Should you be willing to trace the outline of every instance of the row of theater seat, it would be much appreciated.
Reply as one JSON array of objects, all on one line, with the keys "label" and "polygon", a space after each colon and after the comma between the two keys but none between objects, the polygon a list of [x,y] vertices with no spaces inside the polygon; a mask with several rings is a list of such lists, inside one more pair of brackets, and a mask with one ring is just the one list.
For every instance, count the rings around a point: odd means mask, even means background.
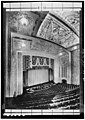
[{"label": "row of theater seat", "polygon": [[55,84],[53,81],[48,81],[50,82],[40,84],[38,85],[33,86],[29,87],[24,87],[24,92],[32,93],[32,92],[36,91],[40,91],[44,89],[48,89],[49,88]]},{"label": "row of theater seat", "polygon": [[79,109],[80,103],[80,97],[79,90],[80,92],[79,86],[70,87],[70,85],[61,83],[57,83],[59,84],[52,84],[54,85],[50,84],[52,85],[47,89],[43,89],[38,91],[33,91],[35,92],[31,93],[28,92],[22,95],[18,96],[17,97],[13,99],[13,104],[14,104],[18,107],[16,108],[20,108],[23,109],[21,108],[36,109],[46,109],[50,108],[49,109],[53,108],[58,109]]}]

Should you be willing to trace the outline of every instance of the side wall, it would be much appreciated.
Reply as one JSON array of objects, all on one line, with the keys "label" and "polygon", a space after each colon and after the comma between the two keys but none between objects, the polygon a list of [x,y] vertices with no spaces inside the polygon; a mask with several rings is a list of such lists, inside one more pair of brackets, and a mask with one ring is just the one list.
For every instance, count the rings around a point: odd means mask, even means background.
[{"label": "side wall", "polygon": [[71,52],[71,71],[72,75],[71,73],[72,77],[72,84],[74,84],[79,85],[80,83],[80,50],[78,49],[74,50]]}]

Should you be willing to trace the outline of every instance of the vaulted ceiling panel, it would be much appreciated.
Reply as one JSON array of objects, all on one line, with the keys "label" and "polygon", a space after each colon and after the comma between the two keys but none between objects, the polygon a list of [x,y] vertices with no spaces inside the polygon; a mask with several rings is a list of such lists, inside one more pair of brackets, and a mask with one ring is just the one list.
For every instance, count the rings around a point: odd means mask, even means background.
[{"label": "vaulted ceiling panel", "polygon": [[37,35],[37,36],[48,40],[53,41],[67,48],[73,45],[78,44],[79,44],[79,12],[64,12],[59,15],[59,12],[51,12],[46,15],[48,16],[46,16],[38,30]]}]

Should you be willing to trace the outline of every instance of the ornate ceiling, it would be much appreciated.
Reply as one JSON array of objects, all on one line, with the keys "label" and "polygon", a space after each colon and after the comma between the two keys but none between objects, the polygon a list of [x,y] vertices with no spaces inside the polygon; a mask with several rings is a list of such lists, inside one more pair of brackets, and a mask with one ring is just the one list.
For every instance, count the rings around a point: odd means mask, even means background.
[{"label": "ornate ceiling", "polygon": [[14,12],[8,12],[8,21],[9,25],[8,23],[10,30],[11,28],[11,31],[26,35],[32,35],[35,29],[35,27],[39,18],[39,16],[38,15],[31,12],[25,12],[27,11],[21,12],[23,11],[17,12],[18,11]]},{"label": "ornate ceiling", "polygon": [[[70,12],[66,14],[66,12],[61,12],[61,14],[60,14],[56,12],[57,13],[52,13],[50,14],[49,12],[43,21],[41,25],[38,30],[37,35],[37,36],[48,40],[53,41],[67,48],[68,47],[72,46],[79,43],[79,13],[77,12]],[[53,16],[53,15],[57,16],[57,18]]]},{"label": "ornate ceiling", "polygon": [[52,41],[53,41],[67,48],[77,44],[79,44],[79,15],[80,15],[78,11],[58,11],[54,12],[40,11],[31,11],[33,12],[25,11],[20,11],[16,12],[9,12],[8,15],[8,24],[11,31],[26,35],[35,36],[46,39]]},{"label": "ornate ceiling", "polygon": [[74,28],[78,35],[79,35],[79,30],[80,26],[79,28],[80,16],[80,12],[78,11],[66,11],[68,12],[64,11],[59,11],[61,12],[57,11],[56,10],[55,15],[57,14],[58,15],[64,20],[71,26]]}]

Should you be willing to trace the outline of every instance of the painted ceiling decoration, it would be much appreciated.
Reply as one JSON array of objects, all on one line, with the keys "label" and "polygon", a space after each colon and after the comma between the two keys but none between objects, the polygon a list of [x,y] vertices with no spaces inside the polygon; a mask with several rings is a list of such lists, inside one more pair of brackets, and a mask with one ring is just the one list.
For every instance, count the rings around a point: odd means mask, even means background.
[{"label": "painted ceiling decoration", "polygon": [[78,11],[67,11],[69,12],[63,11],[57,11],[56,10],[55,15],[57,14],[57,16],[60,16],[63,20],[67,21],[65,22],[67,23],[74,28],[78,35],[79,37],[79,30],[80,26],[79,28],[80,16],[80,12]]},{"label": "painted ceiling decoration", "polygon": [[32,35],[33,32],[36,25],[36,21],[38,21],[39,16],[36,14],[29,12],[23,11],[25,12],[20,11],[20,12],[15,11],[17,12],[8,12],[9,18],[8,16],[8,21],[9,25],[8,23],[10,30],[11,28],[11,31],[26,35]]},{"label": "painted ceiling decoration", "polygon": [[16,32],[20,34],[31,36],[35,36],[49,40],[61,45],[64,47],[68,48],[74,45],[79,44],[79,15],[80,15],[78,11],[58,11],[54,12],[38,11],[39,12],[35,11],[16,11],[14,12],[8,12],[8,25],[10,29],[12,32]]},{"label": "painted ceiling decoration", "polygon": [[[71,25],[71,26],[69,25],[74,23],[74,22],[69,23],[69,24],[65,22],[63,22],[62,21],[64,21],[66,21],[61,18],[62,20],[61,22],[60,18],[58,16],[57,17],[58,19],[55,18],[53,14],[52,16],[52,12],[51,14],[49,13],[48,12],[47,16],[46,16],[38,30],[37,35],[37,36],[48,40],[53,41],[63,46],[63,47],[67,47],[66,48],[79,43],[79,41],[78,32],[75,32],[79,30],[74,30],[74,27]],[[68,20],[72,17],[64,17]],[[79,25],[80,24],[76,25],[77,21],[74,25],[79,26]],[[77,16],[76,18],[78,18]]]}]

